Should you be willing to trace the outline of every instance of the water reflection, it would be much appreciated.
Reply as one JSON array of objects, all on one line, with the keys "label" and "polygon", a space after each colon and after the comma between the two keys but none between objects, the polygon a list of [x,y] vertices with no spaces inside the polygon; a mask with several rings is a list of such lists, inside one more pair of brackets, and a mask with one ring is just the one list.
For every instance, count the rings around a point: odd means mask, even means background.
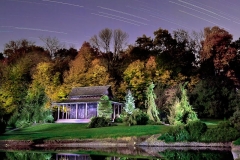
[{"label": "water reflection", "polygon": [[86,151],[78,150],[72,150],[72,153],[67,151],[66,152],[62,151],[44,151],[34,150],[22,151],[24,150],[18,151],[10,151],[8,150],[4,151],[0,151],[0,159],[7,160],[233,160],[233,156],[230,150],[207,150],[189,149],[191,150],[185,149],[174,149],[157,147],[143,148],[142,152],[143,154],[121,154],[114,152],[102,152],[91,150]]}]

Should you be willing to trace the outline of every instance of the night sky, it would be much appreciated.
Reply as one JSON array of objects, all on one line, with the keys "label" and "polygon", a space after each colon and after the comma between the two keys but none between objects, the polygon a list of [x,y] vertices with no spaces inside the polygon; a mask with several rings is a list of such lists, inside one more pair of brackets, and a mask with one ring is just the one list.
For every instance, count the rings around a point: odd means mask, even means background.
[{"label": "night sky", "polygon": [[36,45],[44,46],[39,37],[55,37],[67,46],[73,46],[78,50],[84,41],[88,41],[94,34],[98,34],[100,30],[105,28],[120,29],[129,34],[128,44],[133,44],[137,38],[144,34],[153,37],[153,32],[160,28],[166,29],[171,32],[177,29],[182,29],[190,31],[201,31],[205,27],[218,26],[225,29],[233,34],[234,40],[240,38],[240,0],[0,0],[0,52],[2,52],[5,44],[11,40],[27,39],[36,42]]}]

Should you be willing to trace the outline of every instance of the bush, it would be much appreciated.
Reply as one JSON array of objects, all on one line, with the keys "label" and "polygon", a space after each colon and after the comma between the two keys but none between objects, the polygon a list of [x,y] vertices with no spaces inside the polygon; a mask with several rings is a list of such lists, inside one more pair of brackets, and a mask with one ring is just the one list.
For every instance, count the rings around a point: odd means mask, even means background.
[{"label": "bush", "polygon": [[169,142],[179,142],[188,141],[189,139],[189,134],[187,130],[185,129],[184,125],[178,125],[176,126],[172,126],[167,133],[166,133],[162,135],[157,139],[162,140],[163,140],[168,143]]},{"label": "bush", "polygon": [[240,134],[237,129],[233,128],[233,126],[231,126],[229,121],[222,121],[224,122],[220,122],[216,128],[211,128],[206,131],[201,137],[201,141],[204,142],[230,142],[237,139],[240,135]]},{"label": "bush", "polygon": [[136,117],[137,125],[146,125],[149,119],[148,115],[144,112],[140,110],[139,111]]},{"label": "bush", "polygon": [[147,124],[152,125],[162,125],[162,122],[156,122],[152,120],[148,120],[147,123]]},{"label": "bush", "polygon": [[203,133],[206,132],[207,129],[207,125],[204,123],[198,120],[196,121],[192,121],[187,124],[186,127],[185,127],[189,134],[189,141],[200,141],[200,138]]},{"label": "bush", "polygon": [[88,128],[96,128],[110,126],[111,125],[110,121],[111,120],[104,117],[93,117],[88,125]]},{"label": "bush", "polygon": [[240,131],[240,111],[236,111],[236,113],[235,111],[233,115],[229,120],[230,122],[234,127],[235,128],[239,131]]},{"label": "bush", "polygon": [[114,122],[119,123],[123,123],[123,118],[122,117],[118,117],[114,119]]},{"label": "bush", "polygon": [[240,145],[240,138],[239,138],[232,143],[235,145]]}]

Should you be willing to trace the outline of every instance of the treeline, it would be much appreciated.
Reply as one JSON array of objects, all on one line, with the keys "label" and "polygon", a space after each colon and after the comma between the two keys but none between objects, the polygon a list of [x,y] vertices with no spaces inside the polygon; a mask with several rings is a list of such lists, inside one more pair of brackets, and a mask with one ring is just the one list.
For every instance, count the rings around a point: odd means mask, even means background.
[{"label": "treeline", "polygon": [[239,97],[238,88],[240,84],[240,57],[239,53],[240,49],[240,40],[233,41],[232,35],[225,30],[218,27],[208,27],[202,32],[195,32],[189,33],[183,30],[177,30],[172,33],[161,28],[154,32],[154,38],[145,35],[137,38],[135,45],[126,45],[128,34],[120,30],[112,30],[107,28],[100,31],[98,35],[94,35],[89,42],[84,42],[79,50],[72,48],[67,49],[55,38],[49,38],[42,39],[46,45],[45,47],[37,46],[32,42],[25,39],[23,40],[11,41],[6,44],[4,53],[0,54],[0,110],[1,132],[4,132],[6,125],[15,126],[23,126],[35,122],[41,122],[52,121],[51,110],[51,102],[65,100],[72,87],[103,85],[111,85],[115,96],[116,100],[123,101],[127,90],[130,89],[135,99],[136,107],[141,109],[146,110],[145,102],[147,97],[145,96],[147,86],[152,82],[155,84],[156,103],[160,113],[168,114],[175,101],[181,97],[179,84],[187,84],[188,95],[190,103],[200,118],[229,118],[233,116],[238,117],[239,104]]}]

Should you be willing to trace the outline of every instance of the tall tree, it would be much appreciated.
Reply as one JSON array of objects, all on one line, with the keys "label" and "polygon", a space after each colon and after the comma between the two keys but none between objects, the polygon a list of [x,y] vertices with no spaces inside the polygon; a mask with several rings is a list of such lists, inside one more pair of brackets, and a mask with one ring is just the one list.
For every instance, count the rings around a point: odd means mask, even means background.
[{"label": "tall tree", "polygon": [[127,43],[128,34],[119,29],[115,29],[113,32],[114,50],[114,57],[118,57],[120,53],[121,52],[122,52]]},{"label": "tall tree", "polygon": [[188,122],[198,120],[196,112],[195,112],[190,104],[187,96],[187,92],[185,88],[184,89],[185,85],[179,85],[181,93],[181,97],[179,101],[179,99],[176,99],[175,103],[173,105],[170,109],[170,113],[168,117],[170,124],[174,125],[183,124],[187,124]]},{"label": "tall tree", "polygon": [[236,57],[236,53],[237,53],[235,48],[231,47],[232,35],[225,30],[216,26],[211,28],[209,27],[205,28],[204,31],[205,40],[201,42],[203,47],[200,53],[201,65],[203,75],[208,70],[207,74],[211,76],[220,75],[224,75],[230,78],[230,79],[234,79],[235,74],[232,72],[234,72],[230,67],[230,62]]},{"label": "tall tree", "polygon": [[107,95],[103,95],[100,99],[99,103],[98,104],[98,116],[100,117],[111,118],[112,112],[113,112],[111,103],[109,97]]},{"label": "tall tree", "polygon": [[85,74],[89,69],[91,66],[92,61],[94,58],[94,51],[93,49],[88,42],[84,42],[78,53],[76,57],[73,61],[71,61],[69,65],[70,67],[68,72],[67,70],[64,74],[64,84],[68,86],[69,90],[70,89],[75,86],[85,86],[86,81],[85,78]]},{"label": "tall tree", "polygon": [[146,103],[147,110],[147,114],[149,117],[149,119],[155,122],[160,122],[159,116],[159,112],[158,110],[155,102],[156,96],[154,92],[154,87],[156,86],[152,83],[151,82],[147,89],[146,94],[147,98]]},{"label": "tall tree", "polygon": [[55,55],[54,54],[59,50],[63,48],[64,48],[64,44],[62,44],[56,37],[52,37],[48,36],[50,37],[40,37],[41,41],[42,40],[45,45],[46,50],[47,50],[52,58],[53,60],[55,57]]},{"label": "tall tree", "polygon": [[41,52],[42,54],[43,50],[41,50],[41,47],[38,47],[33,44],[36,42],[29,41],[26,39],[20,39],[22,40],[11,41],[5,44],[4,51],[4,53],[3,53],[6,57],[6,62],[10,64],[10,63],[14,63],[18,61],[18,59],[22,58],[24,56],[28,53]]}]

